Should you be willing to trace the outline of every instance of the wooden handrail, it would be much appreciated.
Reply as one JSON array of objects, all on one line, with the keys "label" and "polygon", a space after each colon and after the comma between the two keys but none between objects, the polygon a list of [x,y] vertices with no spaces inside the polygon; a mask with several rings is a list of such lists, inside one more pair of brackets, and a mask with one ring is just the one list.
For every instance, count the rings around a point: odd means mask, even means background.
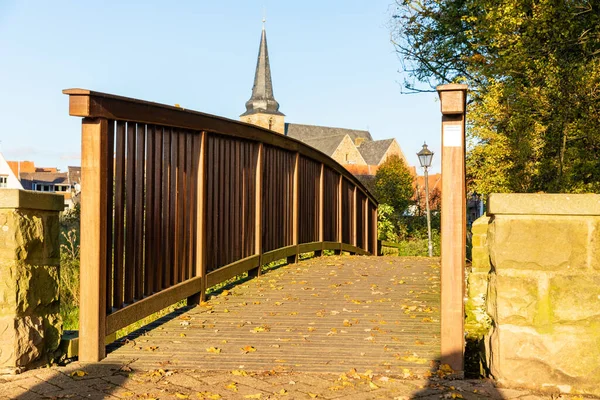
[{"label": "wooden handrail", "polygon": [[323,250],[346,251],[356,254],[377,253],[376,201],[364,186],[345,168],[323,153],[299,141],[256,126],[211,115],[170,106],[80,89],[68,89],[70,115],[82,117],[82,196],[81,285],[82,297],[80,313],[81,361],[97,361],[105,356],[104,337],[183,298],[194,304],[202,300],[206,288],[245,272],[252,276],[259,274],[262,265],[284,258],[295,263],[299,254],[313,251],[319,256]]},{"label": "wooden handrail", "polygon": [[232,136],[267,144],[300,154],[326,165],[339,173],[358,187],[373,203],[378,204],[375,198],[358,179],[337,162],[322,152],[296,139],[276,133],[270,130],[246,123],[222,117],[168,105],[78,88],[64,89],[63,94],[69,95],[69,115],[74,116],[96,118],[103,118],[169,126],[173,127],[218,133],[223,135]]}]

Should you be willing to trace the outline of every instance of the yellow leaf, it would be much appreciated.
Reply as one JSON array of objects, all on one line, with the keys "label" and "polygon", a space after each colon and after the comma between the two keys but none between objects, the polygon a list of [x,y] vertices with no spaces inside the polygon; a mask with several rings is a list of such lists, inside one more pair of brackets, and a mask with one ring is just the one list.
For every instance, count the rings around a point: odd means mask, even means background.
[{"label": "yellow leaf", "polygon": [[379,387],[375,384],[373,382],[369,382],[369,387],[372,389],[378,389]]},{"label": "yellow leaf", "polygon": [[238,376],[246,376],[248,375],[246,371],[242,370],[233,370],[232,369],[231,374]]},{"label": "yellow leaf", "polygon": [[218,394],[213,393],[209,392],[198,392],[197,395],[200,399],[204,399],[215,400],[221,399],[221,396]]},{"label": "yellow leaf", "polygon": [[348,327],[352,326],[352,323],[348,320],[347,319],[343,321],[343,325],[346,327]]},{"label": "yellow leaf", "polygon": [[128,391],[126,392],[119,393],[120,396],[125,397],[132,397],[136,394],[134,392]]},{"label": "yellow leaf", "polygon": [[189,395],[182,394],[182,393],[177,392],[176,391],[175,396],[180,399],[185,399],[189,398]]},{"label": "yellow leaf", "polygon": [[223,311],[224,313],[228,313],[231,312],[227,309],[224,309]]},{"label": "yellow leaf", "polygon": [[278,392],[280,393],[278,394],[285,395],[287,394],[287,390],[286,389],[282,389]]},{"label": "yellow leaf", "polygon": [[244,398],[253,399],[260,399],[261,397],[261,393],[256,393],[258,394],[246,395],[245,394]]},{"label": "yellow leaf", "polygon": [[256,348],[252,346],[246,346],[242,348],[241,347],[242,352],[246,353],[255,352],[256,350]]},{"label": "yellow leaf", "polygon": [[213,347],[209,347],[211,348],[206,348],[206,351],[210,353],[220,354],[221,353],[221,349],[219,348]]},{"label": "yellow leaf", "polygon": [[82,377],[88,375],[88,373],[84,371],[80,370],[76,370],[78,371],[73,371],[70,375],[70,376],[75,377]]},{"label": "yellow leaf", "polygon": [[317,398],[318,396],[318,394],[310,393],[307,394],[312,398]]},{"label": "yellow leaf", "polygon": [[230,295],[230,291],[229,290],[224,290],[221,294],[221,296],[224,296],[222,297]]},{"label": "yellow leaf", "polygon": [[314,327],[308,327],[308,331],[311,332],[313,332],[317,329]]},{"label": "yellow leaf", "polygon": [[234,382],[230,383],[230,384],[225,386],[226,388],[235,392],[239,391],[238,390],[237,384]]},{"label": "yellow leaf", "polygon": [[184,333],[180,333],[180,337],[186,337],[186,334]]},{"label": "yellow leaf", "polygon": [[278,302],[273,303],[277,306],[279,306],[283,304],[283,303],[278,301]]}]

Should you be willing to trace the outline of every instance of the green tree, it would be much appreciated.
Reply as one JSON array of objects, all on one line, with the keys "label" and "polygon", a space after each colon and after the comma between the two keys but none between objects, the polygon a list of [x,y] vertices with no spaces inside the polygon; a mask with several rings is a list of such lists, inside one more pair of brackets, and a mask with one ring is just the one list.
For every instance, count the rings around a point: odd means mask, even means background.
[{"label": "green tree", "polygon": [[395,212],[399,215],[403,214],[407,209],[410,204],[414,193],[413,184],[413,177],[410,172],[404,161],[397,156],[391,156],[381,165],[376,173],[374,187],[376,196],[381,203],[387,204],[394,208]]},{"label": "green tree", "polygon": [[404,87],[411,91],[426,91],[441,83],[459,82],[469,84],[467,172],[471,189],[481,193],[514,191],[519,192],[575,192],[600,190],[600,55],[600,3],[596,0],[561,1],[557,0],[509,0],[500,2],[489,0],[398,0],[394,12],[392,29],[395,46],[401,58],[405,77]]}]

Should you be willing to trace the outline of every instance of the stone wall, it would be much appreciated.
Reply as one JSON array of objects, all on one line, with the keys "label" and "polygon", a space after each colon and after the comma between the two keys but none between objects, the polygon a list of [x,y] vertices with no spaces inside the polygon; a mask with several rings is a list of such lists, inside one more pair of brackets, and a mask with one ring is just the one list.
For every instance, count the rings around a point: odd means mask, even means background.
[{"label": "stone wall", "polygon": [[240,117],[241,121],[262,127],[268,129],[270,129],[280,134],[284,134],[285,130],[284,117],[283,115],[278,115],[268,114],[257,113],[253,114],[247,115]]},{"label": "stone wall", "polygon": [[485,329],[486,363],[492,376],[502,384],[509,386],[556,390],[567,392],[600,395],[600,195],[500,194],[492,194],[488,201],[488,216],[478,220],[473,228],[473,272],[469,278],[468,301],[479,314],[486,313],[493,321],[489,329]]},{"label": "stone wall", "polygon": [[59,270],[60,256],[59,233],[59,211],[64,208],[64,198],[59,195],[39,193],[13,189],[0,189],[0,371],[9,372],[17,372],[29,366],[45,362],[52,358],[59,345],[62,331],[62,325],[59,313]]}]

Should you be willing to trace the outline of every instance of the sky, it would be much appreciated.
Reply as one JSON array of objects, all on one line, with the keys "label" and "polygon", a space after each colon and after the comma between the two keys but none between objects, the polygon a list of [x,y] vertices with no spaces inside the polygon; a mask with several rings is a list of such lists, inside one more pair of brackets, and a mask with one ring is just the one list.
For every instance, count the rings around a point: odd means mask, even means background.
[{"label": "sky", "polygon": [[431,172],[440,171],[441,116],[436,93],[402,94],[401,64],[390,41],[391,0],[239,0],[153,1],[149,0],[63,1],[0,0],[0,149],[7,160],[32,160],[37,166],[65,168],[69,165],[80,165],[81,119],[68,115],[68,96],[61,94],[65,88],[82,88],[182,107],[238,120],[251,93],[263,19],[266,15],[266,27],[274,93],[287,122],[369,130],[375,140],[396,138],[411,165],[419,165],[416,155],[425,141],[435,154]]}]

